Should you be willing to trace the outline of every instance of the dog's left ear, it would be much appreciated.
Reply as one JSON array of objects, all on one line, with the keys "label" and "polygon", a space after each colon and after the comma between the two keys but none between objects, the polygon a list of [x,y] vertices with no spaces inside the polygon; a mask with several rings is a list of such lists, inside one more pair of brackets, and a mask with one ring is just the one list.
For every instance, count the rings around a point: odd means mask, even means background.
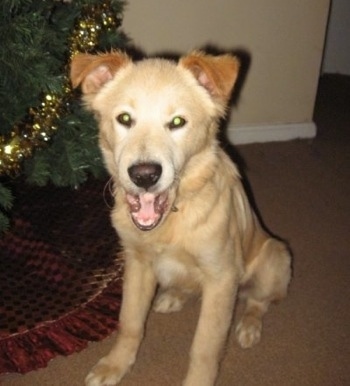
[{"label": "dog's left ear", "polygon": [[239,69],[239,62],[237,58],[228,54],[216,56],[208,55],[204,53],[195,51],[191,54],[180,59],[179,64],[180,65],[190,70],[199,83],[201,85],[208,91],[213,98],[218,99],[222,102],[227,103],[231,95],[232,90],[237,78]]}]

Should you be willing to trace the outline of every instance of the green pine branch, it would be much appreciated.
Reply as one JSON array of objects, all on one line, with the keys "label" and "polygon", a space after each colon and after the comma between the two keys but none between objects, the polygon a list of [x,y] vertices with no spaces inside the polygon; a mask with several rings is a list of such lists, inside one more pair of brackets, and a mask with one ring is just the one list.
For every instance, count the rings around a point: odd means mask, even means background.
[{"label": "green pine branch", "polygon": [[[48,93],[61,94],[65,86],[68,64],[70,40],[76,21],[86,7],[101,4],[101,0],[74,0],[69,3],[56,0],[2,0],[0,4],[0,74],[0,136],[5,136],[11,133],[15,124],[22,121],[27,115],[30,108],[37,107],[41,102],[40,97]],[[55,123],[57,130],[45,148],[35,149],[33,157],[23,162],[23,173],[27,182],[40,186],[51,183],[57,186],[68,186],[77,187],[86,181],[90,174],[97,177],[106,175],[97,142],[98,131],[95,121],[91,115],[83,110],[78,98],[73,96]],[[96,51],[102,51],[114,48],[124,48],[128,42],[127,37],[118,29],[102,32]],[[0,232],[8,226],[8,214],[13,204],[11,189],[0,184]],[[115,15],[122,15],[125,3],[121,0],[110,0],[111,7]]]}]

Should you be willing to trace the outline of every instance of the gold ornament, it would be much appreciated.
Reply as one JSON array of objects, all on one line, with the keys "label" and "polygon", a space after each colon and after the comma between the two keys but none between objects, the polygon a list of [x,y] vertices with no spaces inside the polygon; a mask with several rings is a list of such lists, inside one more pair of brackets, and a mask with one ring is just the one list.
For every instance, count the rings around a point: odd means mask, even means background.
[{"label": "gold ornament", "polygon": [[[9,136],[0,136],[0,175],[16,175],[21,169],[22,161],[26,158],[31,156],[36,148],[44,146],[50,139],[52,135],[57,129],[56,123],[65,112],[69,105],[69,101],[72,96],[72,88],[66,75],[61,93],[48,93],[42,96],[40,100],[40,104],[38,108],[30,108],[27,117],[22,121],[16,124],[13,128]],[[97,46],[100,32],[117,28],[120,23],[119,15],[114,14],[109,0],[106,0],[94,6],[88,6],[82,11],[82,15],[77,21],[69,42],[69,53],[70,59],[79,52],[83,52],[90,51]]]}]

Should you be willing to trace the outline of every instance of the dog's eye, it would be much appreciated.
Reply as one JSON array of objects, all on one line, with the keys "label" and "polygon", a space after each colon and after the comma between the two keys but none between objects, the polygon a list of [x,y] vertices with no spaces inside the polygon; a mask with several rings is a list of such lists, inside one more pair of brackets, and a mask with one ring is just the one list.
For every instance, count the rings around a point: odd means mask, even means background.
[{"label": "dog's eye", "polygon": [[116,119],[120,124],[128,128],[130,128],[133,122],[132,118],[131,118],[130,114],[126,113],[122,113],[118,115]]},{"label": "dog's eye", "polygon": [[181,128],[187,123],[185,119],[183,117],[179,116],[176,116],[169,122],[168,127],[171,131],[172,130],[176,129]]}]

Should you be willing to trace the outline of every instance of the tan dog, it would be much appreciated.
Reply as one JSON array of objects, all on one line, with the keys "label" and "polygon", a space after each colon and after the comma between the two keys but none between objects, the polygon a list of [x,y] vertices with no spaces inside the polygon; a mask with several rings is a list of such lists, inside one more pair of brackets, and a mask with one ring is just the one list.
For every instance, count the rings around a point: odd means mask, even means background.
[{"label": "tan dog", "polygon": [[100,144],[108,170],[114,181],[115,206],[112,213],[112,222],[122,241],[125,253],[125,274],[120,318],[121,326],[116,344],[108,355],[101,359],[85,379],[88,386],[114,385],[118,383],[134,363],[144,332],[144,326],[158,283],[161,289],[154,303],[155,311],[167,313],[180,310],[188,297],[194,293],[200,293],[202,298],[200,315],[191,350],[189,369],[183,384],[187,386],[209,386],[215,383],[221,354],[229,329],[238,288],[245,303],[245,311],[236,329],[237,339],[242,347],[250,347],[260,340],[263,316],[271,302],[283,298],[286,294],[291,272],[290,266],[291,258],[284,244],[268,235],[261,227],[246,198],[237,168],[220,148],[216,139],[219,120],[224,114],[239,68],[237,59],[229,55],[211,56],[196,52],[180,59],[178,64],[163,59],[149,59],[134,63],[127,55],[119,52],[97,55],[78,54],[72,61],[71,78],[74,87],[81,85],[86,105],[96,114],[100,129]]}]

